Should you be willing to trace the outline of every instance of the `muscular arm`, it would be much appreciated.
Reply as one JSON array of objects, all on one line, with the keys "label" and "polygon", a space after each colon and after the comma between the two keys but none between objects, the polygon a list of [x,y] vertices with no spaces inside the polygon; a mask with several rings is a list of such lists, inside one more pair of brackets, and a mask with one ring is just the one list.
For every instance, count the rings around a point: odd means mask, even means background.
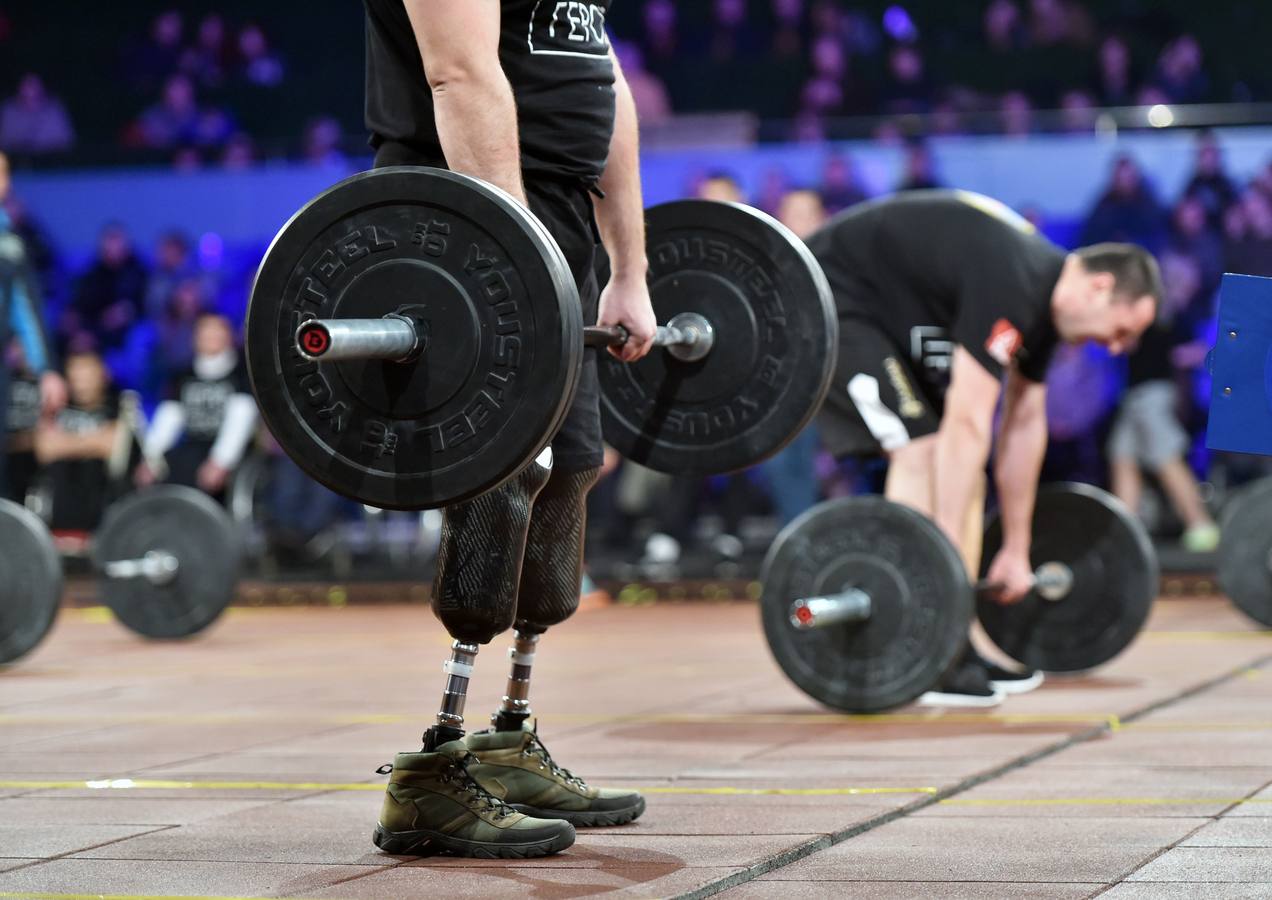
[{"label": "muscular arm", "polygon": [[1047,428],[1045,403],[1046,385],[1030,381],[1014,371],[1008,376],[995,468],[995,479],[998,491],[1000,514],[1003,525],[1003,548],[1026,558],[1029,554],[1032,519],[1038,481],[1047,442]]},{"label": "muscular arm", "polygon": [[424,65],[424,73],[433,95],[436,124],[446,163],[454,171],[480,178],[499,187],[526,204],[522,181],[516,110],[513,92],[499,61],[500,3],[495,0],[404,0]]},{"label": "muscular arm", "polygon": [[956,348],[952,359],[951,382],[945,400],[945,410],[937,437],[935,472],[935,520],[956,546],[962,546],[968,509],[976,492],[977,481],[973,476],[983,471],[989,455],[992,437],[992,421],[1001,386],[998,380],[961,346]]},{"label": "muscular arm", "polygon": [[619,280],[631,278],[644,279],[646,272],[644,217],[640,177],[638,125],[635,104],[617,59],[611,50],[610,55],[615,73],[616,115],[606,168],[598,184],[606,197],[595,201],[598,228],[611,263],[612,278]]}]

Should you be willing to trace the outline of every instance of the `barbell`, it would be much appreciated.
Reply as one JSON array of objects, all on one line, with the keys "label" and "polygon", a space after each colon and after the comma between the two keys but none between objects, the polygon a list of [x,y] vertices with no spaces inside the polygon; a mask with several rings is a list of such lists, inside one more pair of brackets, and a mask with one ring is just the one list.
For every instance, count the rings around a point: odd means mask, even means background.
[{"label": "barbell", "polygon": [[[548,445],[568,410],[579,380],[584,348],[619,345],[627,338],[619,328],[584,328],[576,285],[566,260],[542,224],[516,200],[484,182],[448,171],[419,167],[388,167],[351,176],[313,199],[282,227],[265,255],[253,285],[246,318],[246,360],[263,419],[284,450],[313,478],[346,497],[381,508],[418,509],[445,506],[489,491],[520,471]],[[604,439],[626,457],[653,469],[688,474],[724,473],[753,465],[783,448],[817,412],[834,370],[838,326],[832,296],[822,271],[803,243],[776,220],[747,206],[705,201],[676,201],[646,210],[649,293],[660,325],[656,351],[631,365],[605,354],[598,361]]]},{"label": "barbell", "polygon": [[819,504],[793,521],[778,535],[763,564],[761,616],[770,649],[785,674],[806,693],[829,706],[851,712],[873,712],[906,704],[933,687],[961,655],[974,615],[997,646],[1018,662],[1049,672],[1084,671],[1103,664],[1126,648],[1143,627],[1159,583],[1155,551],[1142,525],[1112,495],[1085,484],[1057,484],[1039,488],[1031,532],[1031,561],[1035,569],[1035,588],[1019,602],[1004,606],[991,597],[998,586],[984,580],[984,571],[1001,546],[1001,522],[993,517],[986,528],[981,582],[970,582],[957,549],[931,520],[915,510],[877,497],[840,498]]},{"label": "barbell", "polygon": [[[92,555],[100,599],[123,625],[141,636],[158,639],[182,638],[198,633],[214,622],[234,598],[241,558],[241,544],[236,530],[226,511],[199,490],[177,485],[159,485],[134,493],[111,505],[92,540]],[[39,517],[19,504],[0,499],[0,664],[11,663],[35,648],[52,628],[60,602],[63,584],[61,559],[48,529]]]}]

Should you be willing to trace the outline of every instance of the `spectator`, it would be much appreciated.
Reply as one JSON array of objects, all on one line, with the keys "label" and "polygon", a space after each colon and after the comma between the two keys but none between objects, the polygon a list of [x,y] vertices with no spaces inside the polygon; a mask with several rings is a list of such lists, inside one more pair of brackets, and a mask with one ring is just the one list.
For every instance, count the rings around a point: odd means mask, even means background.
[{"label": "spectator", "polygon": [[103,352],[122,348],[133,325],[141,313],[147,287],[147,271],[135,254],[124,226],[119,223],[108,223],[102,230],[99,237],[96,259],[74,284],[70,305],[63,313],[60,330],[63,339],[69,339],[82,332],[92,336],[94,345]]},{"label": "spectator", "polygon": [[1085,245],[1108,241],[1138,243],[1154,251],[1160,243],[1166,217],[1153,192],[1147,184],[1137,163],[1130,156],[1120,156],[1115,161],[1108,187],[1086,219],[1079,243]]},{"label": "spectator", "polygon": [[302,140],[302,156],[305,162],[313,165],[322,166],[346,167],[348,162],[341,148],[343,141],[341,125],[335,117],[325,116],[313,120],[306,126]]},{"label": "spectator", "polygon": [[181,231],[171,230],[160,237],[154,256],[154,265],[149,278],[145,297],[144,310],[148,318],[158,320],[166,314],[178,286],[188,281],[198,282],[203,296],[213,296],[215,292],[215,280],[210,273],[201,270],[195,261],[189,237]]},{"label": "spectator", "polygon": [[738,181],[732,174],[722,171],[715,171],[707,174],[699,183],[694,194],[700,199],[739,203],[746,203],[745,198]]},{"label": "spectator", "polygon": [[1224,267],[1226,271],[1268,277],[1272,277],[1272,204],[1263,193],[1255,189],[1248,189],[1239,202],[1229,207],[1224,220]]},{"label": "spectator", "polygon": [[641,126],[656,126],[666,123],[671,117],[671,103],[665,86],[660,79],[645,68],[643,52],[637,44],[627,41],[614,40],[613,48],[631,92]]},{"label": "spectator", "polygon": [[165,82],[160,101],[143,111],[137,123],[137,143],[148,148],[165,149],[197,143],[196,139],[199,129],[199,111],[192,82],[185,75],[172,75]]},{"label": "spectator", "polygon": [[1033,128],[1033,106],[1029,98],[1023,91],[1015,90],[1003,95],[1000,102],[1000,111],[1003,133],[1008,136],[1019,137],[1029,135]]},{"label": "spectator", "polygon": [[1064,92],[1060,99],[1061,117],[1061,127],[1065,132],[1080,133],[1089,133],[1094,129],[1096,118],[1094,98],[1086,91],[1079,89],[1072,89]]},{"label": "spectator", "polygon": [[167,9],[158,13],[151,22],[148,40],[128,55],[130,78],[134,86],[146,93],[152,93],[171,75],[176,72],[180,64],[184,24],[181,13],[176,9]]},{"label": "spectator", "polygon": [[712,10],[713,14],[709,35],[706,43],[708,59],[717,67],[734,68],[735,64],[743,64],[761,49],[758,31],[748,20],[747,0],[713,0]]},{"label": "spectator", "polygon": [[210,308],[210,298],[205,281],[189,270],[186,276],[175,284],[154,324],[156,329],[156,351],[153,358],[159,365],[154,379],[165,386],[192,366],[195,331],[199,318]]},{"label": "spectator", "polygon": [[670,79],[681,70],[681,43],[678,27],[676,4],[671,0],[646,0],[643,10],[644,45],[650,70],[668,83],[676,83]]},{"label": "spectator", "polygon": [[860,183],[856,169],[849,157],[845,155],[833,155],[828,158],[824,164],[821,176],[820,194],[826,212],[831,215],[867,199],[868,195]]},{"label": "spectator", "polygon": [[251,168],[258,154],[254,143],[248,135],[240,131],[230,136],[224,147],[221,158],[221,167],[227,171],[243,171]]},{"label": "spectator", "polygon": [[1096,93],[1103,106],[1125,106],[1132,105],[1136,87],[1133,83],[1132,60],[1129,48],[1125,40],[1117,35],[1109,35],[1101,42],[1098,53],[1098,70],[1096,80]]},{"label": "spectator", "polygon": [[199,25],[194,45],[182,54],[180,69],[201,86],[207,88],[217,88],[224,84],[230,65],[230,46],[224,20],[220,14],[213,12],[204,16]]},{"label": "spectator", "polygon": [[1025,48],[1028,43],[1028,34],[1021,17],[1019,8],[1013,0],[991,0],[982,18],[983,33],[990,50],[999,53],[1014,53]]},{"label": "spectator", "polygon": [[897,188],[898,191],[938,188],[942,186],[935,172],[935,163],[929,148],[925,142],[918,140],[908,141],[905,149],[902,178]]},{"label": "spectator", "polygon": [[1180,104],[1205,102],[1209,93],[1209,81],[1202,67],[1203,57],[1201,47],[1194,36],[1185,34],[1168,43],[1159,56],[1158,65],[1153,77],[1154,86],[1161,90],[1167,102]]},{"label": "spectator", "polygon": [[[38,464],[34,449],[35,432],[41,418],[41,403],[39,382],[26,366],[20,342],[12,341],[8,348],[7,360],[0,359],[0,369],[7,368],[9,373],[4,445],[0,450],[7,458],[0,460],[0,469],[3,473],[0,483],[0,497],[23,504],[38,471]],[[4,402],[0,399],[0,408],[4,408]]]},{"label": "spectator", "polygon": [[91,531],[97,527],[113,490],[107,466],[116,444],[120,398],[111,386],[109,375],[101,358],[93,352],[76,352],[67,357],[66,367],[69,401],[51,421],[41,424],[36,431],[35,450],[38,461],[46,469],[52,494],[51,527],[61,530]]},{"label": "spectator", "polygon": [[283,80],[285,72],[282,62],[278,55],[271,50],[264,32],[258,24],[250,23],[241,28],[238,37],[238,49],[240,60],[240,70],[242,78],[253,86],[270,88],[278,86]]},{"label": "spectator", "polygon": [[[215,497],[222,497],[229,477],[242,459],[255,429],[257,413],[244,366],[234,346],[232,328],[225,316],[206,312],[198,318],[194,338],[194,357],[191,369],[171,384],[168,397],[159,406],[145,438],[145,459],[164,458],[169,470],[168,481],[197,487]],[[155,481],[156,473],[144,462],[135,473],[137,483],[143,486]]]},{"label": "spectator", "polygon": [[926,75],[924,59],[918,47],[908,44],[897,44],[890,50],[888,57],[888,67],[889,81],[883,89],[880,106],[883,111],[892,114],[914,114],[926,112],[929,108],[932,91]]},{"label": "spectator", "polygon": [[74,134],[70,120],[61,101],[47,93],[42,79],[34,73],[27,73],[21,78],[16,95],[0,107],[0,146],[13,153],[39,154],[68,150],[73,144]]},{"label": "spectator", "polygon": [[1171,215],[1170,233],[1167,244],[1169,250],[1196,262],[1199,277],[1195,296],[1185,306],[1202,296],[1209,297],[1218,286],[1223,270],[1223,248],[1221,238],[1210,229],[1205,208],[1199,199],[1185,193],[1177,203]]},{"label": "spectator", "polygon": [[1205,210],[1210,227],[1216,230],[1221,228],[1224,211],[1237,199],[1237,188],[1225,170],[1221,146],[1211,132],[1202,132],[1198,137],[1196,146],[1194,170],[1184,190],[1185,194],[1198,200]]},{"label": "spectator", "polygon": [[771,215],[777,216],[788,192],[788,184],[785,169],[778,167],[773,167],[766,170],[763,175],[753,205]]},{"label": "spectator", "polygon": [[1184,527],[1182,543],[1191,552],[1212,552],[1219,542],[1219,529],[1203,504],[1196,478],[1184,459],[1191,442],[1176,416],[1175,357],[1197,355],[1185,349],[1192,339],[1183,314],[1201,278],[1192,260],[1184,256],[1163,253],[1163,280],[1166,288],[1158,321],[1145,333],[1127,359],[1128,389],[1121,401],[1108,444],[1113,492],[1132,510],[1138,512],[1142,495],[1142,469],[1153,472]]},{"label": "spectator", "polygon": [[[815,459],[819,445],[815,428],[810,424],[776,455],[762,464],[763,471],[769,483],[771,499],[778,513],[780,524],[784,525],[813,505],[818,499],[819,485],[815,470]],[[798,189],[787,192],[781,199],[776,212],[777,218],[801,239],[805,239],[824,224],[827,216],[819,194],[811,189]]]},{"label": "spectator", "polygon": [[804,23],[805,5],[804,0],[771,0],[771,9],[774,27],[769,52],[770,59],[779,65],[790,62],[802,64],[806,37],[806,28]]}]

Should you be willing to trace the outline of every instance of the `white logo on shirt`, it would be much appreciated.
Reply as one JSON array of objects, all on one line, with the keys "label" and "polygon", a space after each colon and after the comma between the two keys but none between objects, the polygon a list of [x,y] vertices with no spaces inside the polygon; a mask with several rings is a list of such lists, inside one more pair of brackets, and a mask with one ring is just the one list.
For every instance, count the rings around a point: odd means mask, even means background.
[{"label": "white logo on shirt", "polygon": [[605,31],[606,9],[596,4],[571,0],[538,0],[531,13],[528,40],[530,53],[540,55],[603,57],[608,56],[609,44]]}]

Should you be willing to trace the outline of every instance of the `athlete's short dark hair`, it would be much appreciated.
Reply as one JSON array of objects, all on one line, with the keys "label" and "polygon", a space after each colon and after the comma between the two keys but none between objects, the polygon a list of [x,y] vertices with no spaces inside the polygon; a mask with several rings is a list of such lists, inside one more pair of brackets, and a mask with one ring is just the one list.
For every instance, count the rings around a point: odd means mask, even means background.
[{"label": "athlete's short dark hair", "polygon": [[1164,292],[1162,278],[1158,263],[1152,254],[1137,244],[1106,242],[1080,248],[1074,252],[1089,273],[1111,273],[1115,280],[1114,294],[1125,302],[1133,302],[1146,295],[1152,297],[1155,304],[1160,305]]}]

